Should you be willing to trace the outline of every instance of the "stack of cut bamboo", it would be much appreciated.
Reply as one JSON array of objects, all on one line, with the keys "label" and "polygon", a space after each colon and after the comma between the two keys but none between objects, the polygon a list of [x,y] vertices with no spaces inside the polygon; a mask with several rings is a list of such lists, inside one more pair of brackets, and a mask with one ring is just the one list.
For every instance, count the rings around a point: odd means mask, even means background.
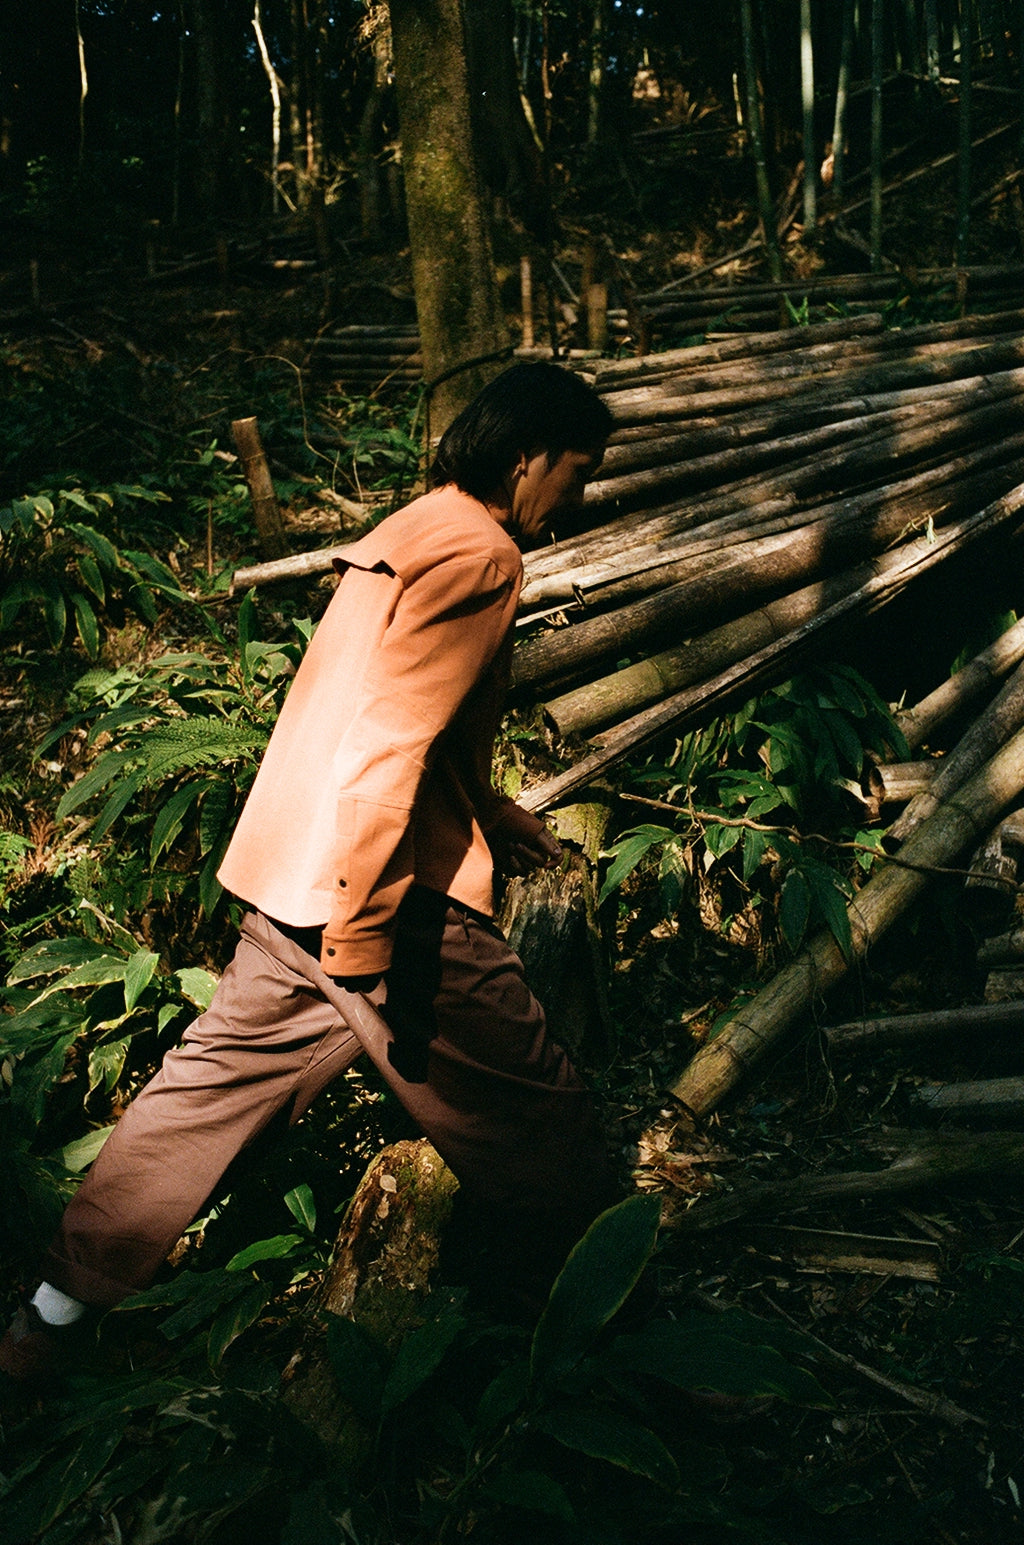
[{"label": "stack of cut bamboo", "polygon": [[1018,311],[886,333],[877,315],[732,339],[640,360],[602,363],[594,379],[617,420],[602,475],[586,496],[592,529],[528,557],[513,681],[522,694],[541,700],[558,731],[598,743],[574,768],[530,793],[534,809],[562,798],[623,756],[666,731],[691,725],[786,674],[827,629],[879,608],[925,572],[994,530],[1017,530],[1024,505],[1024,314]]}]

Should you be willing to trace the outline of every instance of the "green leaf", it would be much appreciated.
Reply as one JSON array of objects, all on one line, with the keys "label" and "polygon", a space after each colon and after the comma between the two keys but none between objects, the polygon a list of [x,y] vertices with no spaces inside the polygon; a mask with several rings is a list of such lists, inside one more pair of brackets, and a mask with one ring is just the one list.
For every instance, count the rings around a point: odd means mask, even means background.
[{"label": "green leaf", "polygon": [[600,1215],[572,1251],[553,1288],[534,1333],[531,1349],[531,1378],[536,1382],[552,1382],[569,1371],[581,1358],[604,1325],[611,1319],[635,1286],[654,1248],[660,1216],[660,1199],[650,1194],[630,1197]]},{"label": "green leaf", "polygon": [[127,1414],[122,1414],[120,1420],[114,1418],[101,1425],[91,1425],[80,1437],[69,1453],[35,1473],[24,1487],[4,1498],[3,1533],[5,1545],[21,1545],[43,1533],[89,1488],[108,1461],[120,1442],[128,1422]]},{"label": "green leaf", "polygon": [[804,873],[799,870],[791,870],[784,879],[781,892],[779,916],[783,933],[791,948],[797,949],[805,934],[810,912],[810,892]]},{"label": "green leaf", "polygon": [[105,956],[105,951],[101,945],[81,938],[69,937],[61,939],[48,940],[33,947],[22,956],[11,969],[7,979],[9,985],[70,969]]},{"label": "green leaf", "polygon": [[64,1168],[73,1173],[79,1173],[92,1163],[114,1129],[115,1122],[110,1125],[92,1130],[80,1138],[66,1145],[57,1155]]},{"label": "green leaf", "polygon": [[614,861],[606,875],[598,896],[598,906],[615,890],[640,862],[652,846],[674,839],[676,834],[671,829],[655,826],[642,826],[625,833],[621,839],[606,851],[605,856],[613,857]]},{"label": "green leaf", "polygon": [[77,633],[86,652],[91,659],[95,659],[99,650],[99,630],[96,615],[86,596],[76,591],[72,596],[72,600],[75,612]]},{"label": "green leaf", "polygon": [[563,1404],[543,1412],[530,1423],[532,1429],[547,1434],[565,1447],[604,1461],[648,1479],[665,1488],[672,1489],[679,1485],[679,1472],[671,1453],[654,1433],[618,1412],[601,1408],[595,1405]]},{"label": "green leaf", "polygon": [[437,1368],[450,1346],[466,1323],[454,1302],[448,1301],[435,1318],[410,1332],[403,1338],[384,1386],[381,1399],[381,1415],[385,1416],[409,1399],[426,1381]]},{"label": "green leaf", "polygon": [[107,537],[93,527],[74,522],[66,522],[65,529],[77,537],[92,551],[101,566],[109,573],[113,573],[119,568],[119,560],[117,550]]},{"label": "green leaf", "polygon": [[705,1390],[746,1397],[770,1395],[813,1406],[829,1406],[832,1402],[813,1375],[787,1360],[770,1342],[775,1330],[762,1322],[752,1327],[741,1320],[728,1320],[723,1330],[720,1323],[727,1317],[683,1312],[678,1320],[653,1323],[638,1333],[620,1336],[592,1362],[594,1369],[608,1375],[627,1373],[653,1378],[682,1389]]},{"label": "green leaf", "polygon": [[124,1038],[111,1042],[107,1042],[93,1048],[90,1052],[88,1062],[89,1094],[98,1088],[108,1092],[115,1087],[122,1071],[128,1047],[130,1043],[130,1038]]},{"label": "green leaf", "polygon": [[242,1293],[232,1300],[216,1317],[210,1329],[207,1341],[207,1354],[212,1367],[216,1367],[230,1345],[259,1318],[272,1296],[272,1290],[268,1285],[252,1280]]},{"label": "green leaf", "polygon": [[308,1184],[303,1183],[286,1194],[284,1198],[285,1204],[297,1222],[311,1233],[315,1230],[317,1213],[313,1193]]},{"label": "green leaf", "polygon": [[376,1426],[380,1418],[381,1404],[385,1381],[383,1349],[362,1326],[343,1316],[327,1313],[327,1352],[340,1394],[367,1425]]},{"label": "green leaf", "polygon": [[509,1419],[523,1404],[529,1384],[529,1364],[525,1359],[514,1362],[501,1370],[483,1392],[478,1405],[476,1415],[476,1426],[481,1433],[486,1433]]},{"label": "green leaf", "polygon": [[705,844],[708,850],[714,857],[719,858],[723,857],[737,845],[742,835],[743,828],[714,823],[708,825],[705,829],[704,836]]},{"label": "green leaf", "polygon": [[131,759],[128,753],[121,751],[110,751],[104,753],[93,766],[66,791],[58,803],[55,817],[60,821],[105,788],[112,781],[120,775],[122,769]]},{"label": "green leaf", "polygon": [[218,978],[205,969],[197,967],[184,967],[173,973],[182,993],[190,1002],[204,1011],[209,1007],[218,984]]},{"label": "green leaf", "polygon": [[848,961],[852,958],[852,934],[846,899],[842,893],[840,877],[830,872],[820,872],[816,870],[808,873],[814,905]]},{"label": "green leaf", "polygon": [[563,1487],[543,1472],[532,1470],[507,1470],[488,1484],[486,1494],[490,1500],[525,1511],[542,1513],[568,1523],[575,1522],[575,1513]]},{"label": "green leaf", "polygon": [[149,852],[151,866],[155,864],[161,853],[172,846],[180,832],[189,808],[197,801],[208,786],[208,782],[195,780],[176,790],[161,808],[154,823]]},{"label": "green leaf", "polygon": [[768,846],[767,833],[751,830],[746,830],[743,848],[743,857],[742,876],[744,883],[748,883],[763,860]]},{"label": "green leaf", "polygon": [[154,975],[159,962],[159,955],[145,948],[136,951],[128,960],[124,969],[125,1000],[126,1012],[131,1013]]},{"label": "green leaf", "polygon": [[46,581],[43,586],[43,601],[44,619],[51,644],[56,648],[62,644],[67,629],[67,607],[65,594],[55,581]]},{"label": "green leaf", "polygon": [[301,1235],[292,1233],[277,1236],[254,1242],[237,1253],[226,1263],[225,1270],[232,1272],[241,1272],[258,1262],[271,1259],[285,1259],[291,1256],[298,1247],[305,1245],[306,1241]]},{"label": "green leaf", "polygon": [[76,566],[81,577],[83,583],[95,598],[102,604],[106,597],[106,588],[102,574],[94,559],[88,555],[79,555],[76,561]]}]

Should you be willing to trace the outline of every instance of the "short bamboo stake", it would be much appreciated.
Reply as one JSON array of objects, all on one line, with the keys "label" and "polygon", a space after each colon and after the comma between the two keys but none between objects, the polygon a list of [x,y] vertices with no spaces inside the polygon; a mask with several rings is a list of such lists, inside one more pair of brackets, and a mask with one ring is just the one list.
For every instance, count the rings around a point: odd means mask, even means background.
[{"label": "short bamboo stake", "polygon": [[846,908],[853,941],[847,958],[830,932],[821,932],[714,1039],[701,1048],[671,1087],[672,1093],[697,1114],[708,1115],[742,1079],[748,1076],[800,1015],[806,1012],[858,962],[926,888],[932,870],[949,865],[996,820],[1024,788],[1024,731],[1018,731],[967,784],[943,803],[906,843],[898,865],[890,864],[869,881]]}]

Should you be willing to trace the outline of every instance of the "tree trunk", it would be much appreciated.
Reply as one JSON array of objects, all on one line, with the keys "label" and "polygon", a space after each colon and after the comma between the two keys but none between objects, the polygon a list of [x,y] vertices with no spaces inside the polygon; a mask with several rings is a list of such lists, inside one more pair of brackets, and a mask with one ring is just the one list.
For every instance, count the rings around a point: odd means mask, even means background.
[{"label": "tree trunk", "polygon": [[805,238],[814,237],[817,221],[817,196],[818,156],[816,143],[815,120],[814,56],[811,0],[800,0],[800,49],[804,169],[803,174],[803,222]]},{"label": "tree trunk", "polygon": [[782,280],[782,265],[778,243],[775,210],[768,173],[760,95],[760,79],[757,65],[752,6],[751,0],[740,0],[746,104],[746,127],[754,163],[759,217],[771,275],[776,280]]},{"label": "tree trunk", "polygon": [[391,20],[414,287],[426,375],[431,392],[430,439],[436,440],[454,417],[507,360],[510,349],[508,329],[500,301],[484,204],[481,195],[471,125],[462,10],[459,0],[391,0]]},{"label": "tree trunk", "polygon": [[883,40],[884,0],[872,0],[871,22],[871,128],[870,259],[872,270],[877,271],[882,267],[882,191],[883,169]]}]

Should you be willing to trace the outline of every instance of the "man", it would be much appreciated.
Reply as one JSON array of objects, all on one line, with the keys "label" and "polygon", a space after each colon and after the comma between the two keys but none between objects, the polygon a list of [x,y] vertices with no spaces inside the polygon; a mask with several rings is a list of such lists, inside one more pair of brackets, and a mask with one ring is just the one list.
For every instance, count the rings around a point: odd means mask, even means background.
[{"label": "man", "polygon": [[286,1105],[298,1116],[315,1094],[365,1050],[460,1180],[460,1203],[486,1275],[499,1282],[508,1303],[536,1310],[570,1246],[612,1197],[608,1162],[589,1097],[564,1053],[546,1035],[543,1013],[491,917],[494,862],[515,874],[559,860],[559,847],[540,820],[492,790],[490,768],[522,571],[519,547],[541,541],[559,510],[576,505],[601,459],[611,420],[602,400],[575,376],[552,364],[516,364],[491,383],[449,428],[438,447],[431,491],[354,543],[337,563],[340,581],[289,693],[219,874],[224,886],[252,907],[213,1001],[123,1116],[68,1209],[42,1264],[42,1282],[0,1343],[0,1371],[22,1387],[43,1382],[60,1362],[62,1328],[146,1285],[237,1154]]}]

